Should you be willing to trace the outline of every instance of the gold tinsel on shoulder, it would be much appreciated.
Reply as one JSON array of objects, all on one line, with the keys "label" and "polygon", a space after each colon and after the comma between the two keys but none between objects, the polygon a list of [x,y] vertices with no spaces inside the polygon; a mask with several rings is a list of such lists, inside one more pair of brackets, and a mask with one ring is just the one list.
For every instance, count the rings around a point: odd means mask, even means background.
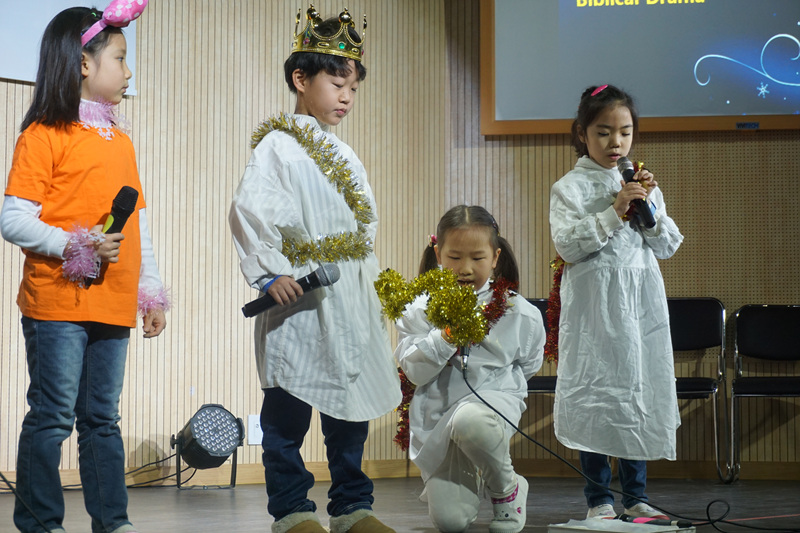
[{"label": "gold tinsel on shoulder", "polygon": [[295,266],[311,261],[320,262],[332,262],[364,259],[372,250],[372,244],[368,239],[366,226],[374,220],[371,207],[362,187],[355,182],[352,172],[344,158],[339,155],[334,144],[325,141],[323,135],[318,139],[314,138],[314,129],[310,124],[301,127],[292,116],[281,114],[263,121],[251,135],[251,147],[255,148],[266,135],[273,131],[281,131],[293,137],[315,163],[328,180],[343,197],[354,216],[358,227],[357,232],[344,232],[334,235],[319,236],[316,240],[306,241],[283,237],[282,253]]},{"label": "gold tinsel on shoulder", "polygon": [[297,265],[302,264],[310,260],[319,263],[333,263],[348,260],[360,260],[366,258],[373,248],[364,231],[358,232],[344,232],[334,235],[323,236],[314,241],[304,241],[297,239],[283,238],[282,253],[292,264]]},{"label": "gold tinsel on shoulder", "polygon": [[426,314],[432,325],[438,329],[446,331],[451,342],[457,346],[467,346],[481,342],[487,334],[488,324],[483,312],[483,308],[477,304],[477,295],[472,287],[459,285],[455,274],[450,269],[433,269],[418,276],[408,284],[395,270],[388,269],[380,274],[375,284],[376,291],[383,306],[384,313],[391,321],[400,318],[405,307],[421,294],[427,293],[429,297]]}]

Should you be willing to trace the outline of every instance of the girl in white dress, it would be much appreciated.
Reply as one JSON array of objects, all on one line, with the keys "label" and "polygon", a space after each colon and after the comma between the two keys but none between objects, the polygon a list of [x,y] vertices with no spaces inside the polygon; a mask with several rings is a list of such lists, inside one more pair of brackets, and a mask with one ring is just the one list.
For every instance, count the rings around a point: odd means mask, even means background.
[{"label": "girl in white dress", "polygon": [[[617,167],[618,159],[628,156],[638,124],[638,115],[632,97],[614,86],[605,85],[584,90],[573,126],[573,142],[579,158],[574,168],[552,186],[550,201],[551,235],[560,256],[566,262],[560,288],[559,358],[553,428],[560,443],[579,451],[583,472],[597,483],[587,483],[584,491],[589,509],[586,517],[614,517],[613,496],[607,488],[612,478],[607,455],[618,457],[625,513],[634,516],[665,517],[645,502],[646,460],[676,459],[675,435],[679,422],[666,295],[657,260],[671,258],[684,238],[666,211],[663,197],[651,172],[642,167],[627,184]],[[646,200],[656,224],[649,229],[634,222],[638,214],[629,212],[631,204],[636,200]]]},{"label": "girl in white dress", "polygon": [[[399,341],[395,355],[402,369],[416,388],[409,409],[410,429],[409,456],[421,470],[431,519],[440,532],[463,532],[476,520],[484,484],[493,505],[494,517],[490,525],[491,533],[516,533],[524,527],[526,514],[527,480],[514,472],[509,451],[509,443],[514,430],[470,391],[462,374],[461,359],[446,332],[433,326],[426,317],[428,295],[422,295],[409,305],[397,323]],[[482,342],[471,347],[466,377],[478,394],[516,425],[525,407],[524,400],[527,394],[527,379],[541,368],[545,335],[540,311],[507,287],[517,287],[519,275],[514,256],[506,240],[501,237],[495,219],[482,207],[460,205],[448,211],[439,222],[436,235],[425,252],[420,270],[424,272],[438,266],[453,270],[460,284],[474,287],[490,326],[489,332]]]}]

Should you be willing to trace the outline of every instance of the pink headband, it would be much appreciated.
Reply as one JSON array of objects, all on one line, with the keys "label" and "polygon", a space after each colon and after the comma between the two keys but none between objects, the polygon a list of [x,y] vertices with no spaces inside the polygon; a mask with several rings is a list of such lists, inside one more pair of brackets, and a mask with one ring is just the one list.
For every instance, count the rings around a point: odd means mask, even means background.
[{"label": "pink headband", "polygon": [[104,11],[101,19],[95,23],[82,35],[81,40],[82,47],[86,45],[95,36],[108,26],[123,28],[128,26],[130,22],[139,17],[147,5],[148,0],[113,0]]},{"label": "pink headband", "polygon": [[608,87],[608,85],[606,84],[596,88],[591,94],[591,96],[594,96],[598,94]]}]

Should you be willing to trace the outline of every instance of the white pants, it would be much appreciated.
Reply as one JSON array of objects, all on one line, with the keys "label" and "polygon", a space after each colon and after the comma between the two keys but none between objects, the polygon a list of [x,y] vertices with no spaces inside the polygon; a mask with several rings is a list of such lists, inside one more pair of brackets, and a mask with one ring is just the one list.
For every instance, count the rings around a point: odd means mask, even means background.
[{"label": "white pants", "polygon": [[443,462],[426,482],[424,495],[427,499],[430,519],[441,532],[452,533],[465,531],[477,518],[480,502],[481,483],[485,483],[491,497],[505,497],[516,489],[516,475],[512,467],[509,447],[510,437],[506,435],[506,421],[482,403],[476,401],[464,404],[456,410],[450,423],[451,439],[447,454]]}]

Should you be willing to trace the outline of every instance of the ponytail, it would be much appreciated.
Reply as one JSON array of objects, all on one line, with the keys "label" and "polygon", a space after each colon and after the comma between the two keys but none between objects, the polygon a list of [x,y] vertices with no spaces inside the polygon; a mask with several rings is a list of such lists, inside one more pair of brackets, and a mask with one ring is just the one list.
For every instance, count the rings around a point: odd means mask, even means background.
[{"label": "ponytail", "polygon": [[516,289],[519,285],[519,268],[514,254],[508,241],[504,238],[498,235],[498,242],[501,252],[496,266],[494,270],[495,279],[503,278],[512,284]]},{"label": "ponytail", "polygon": [[438,268],[438,263],[433,242],[427,246],[423,252],[419,267],[419,274],[422,274],[428,271]]}]

